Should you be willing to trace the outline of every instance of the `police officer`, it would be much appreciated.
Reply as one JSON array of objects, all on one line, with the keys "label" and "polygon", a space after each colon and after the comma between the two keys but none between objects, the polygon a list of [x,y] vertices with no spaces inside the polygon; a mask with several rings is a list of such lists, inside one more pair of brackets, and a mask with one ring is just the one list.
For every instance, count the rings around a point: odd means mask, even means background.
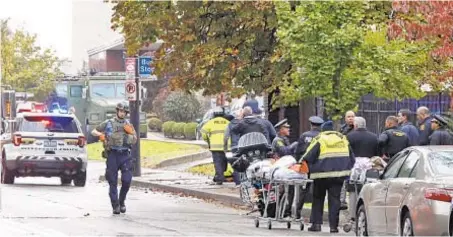
[{"label": "police officer", "polygon": [[286,118],[275,125],[275,129],[279,131],[277,137],[273,139],[272,146],[273,153],[280,157],[288,155],[294,155],[295,149],[297,145],[297,142],[290,144],[288,137],[290,134],[290,126],[287,122]]},{"label": "police officer", "polygon": [[386,120],[386,125],[385,123],[386,130],[382,133],[380,135],[378,139],[379,146],[381,149],[381,153],[384,157],[384,159],[387,163],[395,154],[410,146],[410,141],[406,134],[402,131],[398,129],[398,121],[397,117],[393,116],[388,116]]},{"label": "police officer", "polygon": [[303,133],[301,135],[299,138],[298,143],[295,154],[296,160],[300,160],[300,159],[305,152],[313,138],[317,136],[321,131],[321,130],[320,126],[324,123],[323,119],[317,116],[312,116],[308,119],[311,124],[311,130]]},{"label": "police officer", "polygon": [[229,124],[228,120],[224,118],[224,112],[222,108],[218,107],[213,111],[214,118],[210,120],[202,127],[201,131],[203,140],[207,142],[212,155],[215,168],[215,173],[214,182],[218,185],[222,185],[225,179],[224,174],[227,169],[228,162],[224,150],[224,134]]},{"label": "police officer", "polygon": [[434,115],[432,120],[431,121],[431,127],[433,131],[433,132],[429,139],[430,139],[430,145],[453,145],[453,137],[451,133],[447,128],[447,122],[442,116],[438,115]]},{"label": "police officer", "polygon": [[[132,160],[130,156],[130,152],[131,146],[137,142],[137,138],[136,133],[133,127],[125,117],[129,112],[129,107],[126,101],[122,103],[118,103],[116,109],[116,117],[103,122],[92,131],[92,135],[100,137],[100,141],[105,141],[105,151],[107,155],[107,159],[106,163],[107,167],[106,172],[106,178],[109,183],[109,194],[114,214],[126,213],[125,201],[132,179]],[[122,186],[118,197],[117,183],[118,181],[118,171],[121,170],[121,178]]]},{"label": "police officer", "polygon": [[328,194],[328,202],[330,233],[338,233],[340,205],[340,195],[345,179],[350,176],[350,172],[354,165],[355,159],[346,136],[333,130],[333,123],[329,121],[322,125],[322,132],[316,137],[312,141],[302,159],[307,162],[310,172],[310,177],[313,181],[313,199],[311,220],[312,226],[307,230],[317,232],[321,231],[321,227],[323,222],[323,213],[326,191]]},{"label": "police officer", "polygon": [[424,146],[422,145],[427,145],[430,143],[429,138],[430,137],[432,133],[431,124],[432,117],[428,108],[424,106],[417,108],[417,115],[419,130],[419,145]]}]

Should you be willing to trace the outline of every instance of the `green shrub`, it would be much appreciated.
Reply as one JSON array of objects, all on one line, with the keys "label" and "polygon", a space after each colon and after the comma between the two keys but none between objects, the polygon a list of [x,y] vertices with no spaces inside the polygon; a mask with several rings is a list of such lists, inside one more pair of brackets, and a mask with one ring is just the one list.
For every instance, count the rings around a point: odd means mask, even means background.
[{"label": "green shrub", "polygon": [[173,128],[173,133],[174,137],[183,137],[184,135],[184,129],[185,123],[176,123]]},{"label": "green shrub", "polygon": [[164,134],[164,136],[169,137],[173,137],[173,127],[175,126],[176,122],[172,121],[168,121],[166,122],[162,125]]},{"label": "green shrub", "polygon": [[156,118],[151,118],[148,123],[148,126],[151,131],[156,131],[161,132],[162,128],[162,121]]},{"label": "green shrub", "polygon": [[186,139],[188,139],[192,140],[196,139],[196,129],[198,124],[196,123],[187,123],[184,127],[184,134]]}]

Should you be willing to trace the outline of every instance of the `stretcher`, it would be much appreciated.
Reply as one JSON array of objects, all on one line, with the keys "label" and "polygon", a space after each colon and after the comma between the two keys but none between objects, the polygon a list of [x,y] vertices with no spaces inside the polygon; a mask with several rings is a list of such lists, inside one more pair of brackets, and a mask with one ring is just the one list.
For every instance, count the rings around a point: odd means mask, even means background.
[{"label": "stretcher", "polygon": [[[294,198],[292,204],[292,213],[296,213],[297,204],[300,198],[300,191],[307,188],[307,184],[312,182],[312,180],[306,179],[291,179],[283,180],[279,179],[273,180],[271,179],[268,183],[268,188],[264,188],[262,189],[264,200],[265,207],[264,208],[264,214],[255,218],[255,227],[259,227],[261,221],[266,222],[268,229],[272,229],[272,222],[286,223],[289,230],[293,222],[299,224],[300,230],[304,230],[304,222],[303,218],[297,219],[290,217],[284,217],[285,210],[289,202],[288,197],[290,186],[294,186]],[[275,214],[272,216],[268,216],[268,210],[271,205],[275,205]],[[263,183],[266,183],[266,180],[263,180]]]}]

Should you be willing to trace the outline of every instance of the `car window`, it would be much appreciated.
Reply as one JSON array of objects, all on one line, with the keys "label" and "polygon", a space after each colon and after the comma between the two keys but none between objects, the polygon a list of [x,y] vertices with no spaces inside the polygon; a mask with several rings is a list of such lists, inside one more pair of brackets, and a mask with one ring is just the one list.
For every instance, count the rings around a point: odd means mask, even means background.
[{"label": "car window", "polygon": [[44,116],[27,116],[22,119],[19,127],[19,131],[28,132],[45,132],[66,133],[79,133],[79,129],[75,120],[71,117]]},{"label": "car window", "polygon": [[417,163],[420,158],[420,154],[418,152],[414,151],[412,151],[405,160],[397,176],[399,178],[405,178],[410,177],[413,170]]},{"label": "car window", "polygon": [[395,156],[392,160],[388,165],[382,177],[384,178],[382,179],[389,179],[397,177],[397,175],[403,163],[407,157],[407,153],[404,153],[404,156],[403,154]]},{"label": "car window", "polygon": [[82,97],[83,87],[81,86],[70,86],[70,95],[71,97],[80,98]]},{"label": "car window", "polygon": [[453,151],[445,151],[437,152],[437,151],[429,154],[428,157],[429,162],[435,174],[438,175],[453,176],[453,171],[452,173],[453,165]]}]

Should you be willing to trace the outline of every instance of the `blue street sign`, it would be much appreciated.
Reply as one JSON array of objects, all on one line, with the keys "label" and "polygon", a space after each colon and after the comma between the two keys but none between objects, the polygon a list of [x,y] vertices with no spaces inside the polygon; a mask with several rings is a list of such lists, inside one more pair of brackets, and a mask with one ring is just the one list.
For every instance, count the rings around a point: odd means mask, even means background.
[{"label": "blue street sign", "polygon": [[146,57],[139,57],[139,74],[140,78],[151,78],[152,73],[152,69],[150,65],[152,61],[152,58],[148,56]]}]

